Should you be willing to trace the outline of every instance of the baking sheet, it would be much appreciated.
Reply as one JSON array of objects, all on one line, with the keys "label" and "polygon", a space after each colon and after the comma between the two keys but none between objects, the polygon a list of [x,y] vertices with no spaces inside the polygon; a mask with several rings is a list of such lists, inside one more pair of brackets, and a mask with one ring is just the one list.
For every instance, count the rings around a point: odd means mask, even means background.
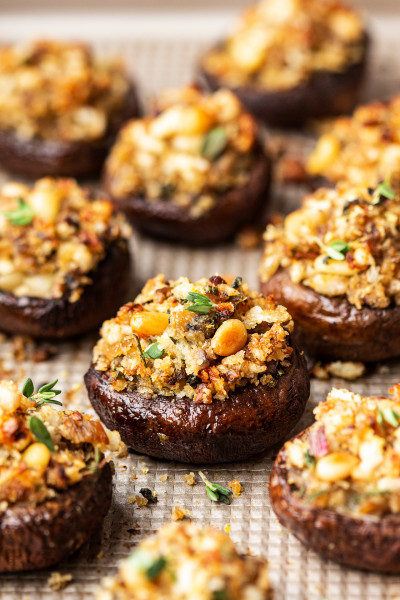
[{"label": "baking sheet", "polygon": [[[307,551],[281,527],[271,510],[268,495],[268,482],[273,453],[245,463],[218,465],[211,468],[173,463],[130,454],[124,459],[115,461],[114,496],[112,507],[101,530],[74,556],[52,569],[15,575],[0,575],[0,600],[47,600],[51,598],[75,600],[90,599],[102,576],[113,574],[118,560],[126,556],[143,537],[154,532],[169,519],[174,506],[180,506],[191,511],[196,522],[223,528],[229,524],[232,537],[242,550],[265,556],[269,560],[271,580],[276,599],[311,600],[400,600],[400,578],[363,573],[320,560],[316,554]],[[88,26],[88,31],[101,52],[125,54],[147,98],[159,87],[180,84],[190,80],[192,66],[199,53],[208,43],[203,36],[188,36],[185,27],[180,33],[164,37],[139,36],[135,41],[123,36],[96,38],[96,33]],[[257,286],[258,249],[244,252],[232,245],[204,250],[190,250],[152,241],[136,235],[132,243],[135,260],[135,280],[132,293],[138,290],[146,279],[160,272],[171,278],[187,275],[194,279],[217,272],[243,276],[253,286]],[[16,379],[23,380],[28,374],[38,383],[58,377],[63,390],[71,391],[64,405],[90,410],[81,378],[90,362],[90,350],[96,336],[91,336],[80,341],[60,345],[56,357],[40,363],[25,360],[18,364],[14,361],[15,345],[9,340],[2,341],[0,348],[0,372],[11,371]],[[399,37],[400,15],[389,19],[376,18],[371,21],[377,38],[372,57],[372,76],[365,92],[365,98],[384,96],[400,90],[400,41]],[[368,394],[384,394],[389,386],[400,379],[400,362],[390,362],[379,366],[361,380],[351,383],[336,379],[325,381],[313,380],[311,398],[298,430],[311,422],[312,407],[325,397],[331,386],[348,386],[355,391]],[[202,467],[211,479],[225,485],[234,478],[239,478],[245,491],[229,506],[212,504],[207,497],[202,482],[190,488],[181,477],[193,470],[195,474]],[[302,192],[300,188],[276,187],[271,209],[287,211],[296,206]],[[129,502],[143,486],[157,491],[158,504],[140,508]],[[72,581],[64,590],[56,592],[48,588],[47,581],[53,571],[72,575]],[[293,147],[305,151],[310,144],[310,138],[296,134],[288,136]],[[21,29],[7,29],[7,37],[16,40],[29,26],[23,14],[20,18]],[[159,481],[167,473],[168,481]]]}]

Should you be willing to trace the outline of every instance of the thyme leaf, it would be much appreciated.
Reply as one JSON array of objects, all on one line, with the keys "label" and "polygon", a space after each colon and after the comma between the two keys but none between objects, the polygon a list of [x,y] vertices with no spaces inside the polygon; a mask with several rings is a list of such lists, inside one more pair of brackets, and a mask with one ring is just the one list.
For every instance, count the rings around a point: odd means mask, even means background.
[{"label": "thyme leaf", "polygon": [[11,225],[16,226],[24,226],[30,224],[34,217],[34,212],[31,206],[25,202],[22,198],[18,197],[18,208],[8,211],[3,212],[3,215],[7,218]]},{"label": "thyme leaf", "polygon": [[229,505],[231,502],[230,497],[232,494],[231,490],[220,485],[215,483],[211,483],[204,475],[200,470],[199,475],[205,484],[206,488],[206,493],[210,500],[214,502],[221,503],[221,502]]},{"label": "thyme leaf", "polygon": [[206,296],[197,292],[189,292],[185,300],[193,303],[192,305],[185,308],[185,310],[202,314],[208,314],[211,310],[217,306]]},{"label": "thyme leaf", "polygon": [[308,449],[305,454],[304,459],[305,463],[308,468],[313,469],[315,468],[316,462],[315,458],[310,453]]},{"label": "thyme leaf", "polygon": [[375,191],[374,195],[374,199],[372,203],[375,205],[380,203],[382,197],[393,200],[396,199],[396,194],[395,190],[391,187],[391,174],[389,174],[384,181],[378,185]]},{"label": "thyme leaf", "polygon": [[381,427],[385,428],[385,423],[387,423],[395,428],[399,427],[400,421],[400,415],[392,409],[388,407],[382,409],[382,408],[378,407],[377,412],[377,421]]},{"label": "thyme leaf", "polygon": [[161,358],[164,354],[164,350],[160,348],[158,342],[155,342],[149,346],[143,353],[146,358],[154,359]]},{"label": "thyme leaf", "polygon": [[329,244],[326,248],[326,250],[328,257],[334,260],[343,261],[345,260],[347,252],[349,252],[351,248],[345,241],[335,240]]},{"label": "thyme leaf", "polygon": [[243,279],[242,278],[241,276],[237,276],[234,280],[232,284],[231,283],[231,287],[235,289],[239,288],[242,284]]},{"label": "thyme leaf", "polygon": [[54,445],[49,432],[43,422],[39,418],[35,416],[31,416],[29,422],[29,427],[32,432],[38,441],[42,443],[47,446],[50,451],[55,451]]},{"label": "thyme leaf", "polygon": [[227,133],[226,128],[222,126],[218,126],[210,130],[204,137],[201,149],[201,155],[208,160],[212,161],[219,157],[225,149],[227,145],[228,141],[228,137]]}]

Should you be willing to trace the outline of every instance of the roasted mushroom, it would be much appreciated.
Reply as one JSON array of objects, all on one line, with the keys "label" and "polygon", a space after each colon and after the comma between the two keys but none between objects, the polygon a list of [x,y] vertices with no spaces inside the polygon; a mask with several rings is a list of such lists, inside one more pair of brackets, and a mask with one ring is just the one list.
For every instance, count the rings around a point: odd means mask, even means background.
[{"label": "roasted mushroom", "polygon": [[118,434],[108,436],[100,423],[76,411],[65,411],[57,410],[49,404],[62,404],[54,399],[61,391],[53,389],[57,381],[46,384],[35,393],[32,381],[28,379],[25,383],[22,395],[14,383],[9,381],[0,381],[0,442],[1,454],[0,477],[0,572],[17,571],[43,568],[55,564],[79,548],[101,525],[110,505],[112,495],[111,470],[104,458],[103,451],[122,446]]},{"label": "roasted mushroom", "polygon": [[307,162],[307,169],[311,184],[314,188],[322,183],[332,185],[340,181],[348,181],[356,185],[362,185],[366,183],[373,187],[386,177],[388,173],[392,173],[392,180],[400,183],[399,167],[400,161],[400,139],[398,133],[398,116],[400,109],[400,94],[387,102],[376,101],[372,103],[358,107],[351,117],[342,116],[334,121],[330,126],[329,131],[321,136]]},{"label": "roasted mushroom", "polygon": [[211,50],[202,58],[200,65],[200,75],[213,90],[223,87],[231,89],[254,116],[272,126],[279,127],[298,126],[310,119],[345,113],[353,109],[358,99],[366,68],[368,39],[360,17],[344,3],[333,0],[262,0],[256,5],[247,9],[231,36]]},{"label": "roasted mushroom", "polygon": [[383,572],[400,572],[400,397],[400,383],[390,390],[394,395],[393,399],[369,397],[364,398],[345,389],[333,389],[325,402],[321,402],[315,410],[316,423],[284,445],[277,457],[271,473],[270,486],[271,504],[280,522],[285,526],[304,544],[325,557],[351,567]]},{"label": "roasted mushroom", "polygon": [[232,93],[225,90],[206,96],[193,87],[167,91],[158,99],[155,116],[130,122],[121,131],[106,163],[104,181],[106,189],[118,207],[124,211],[134,225],[150,235],[191,245],[203,245],[226,240],[263,210],[267,200],[270,178],[270,162],[258,142],[255,122],[251,116],[243,111],[238,101]]},{"label": "roasted mushroom", "polygon": [[215,276],[192,283],[185,277],[168,282],[161,275],[149,281],[135,301],[122,307],[115,318],[105,322],[93,354],[93,364],[84,377],[91,404],[108,428],[118,430],[124,442],[138,452],[157,457],[196,463],[212,463],[244,459],[263,451],[284,439],[302,415],[309,395],[309,381],[304,359],[298,350],[290,346],[291,316],[284,307],[277,305],[272,297],[266,298],[252,291],[238,278],[229,286],[221,276]]},{"label": "roasted mushroom", "polygon": [[311,355],[319,359],[369,362],[400,356],[400,271],[398,262],[400,197],[387,180],[373,189],[362,185],[340,184],[334,189],[321,188],[304,199],[302,208],[288,215],[281,227],[269,226],[265,234],[265,249],[260,269],[261,289],[264,294],[274,294],[278,302],[286,306],[295,321],[294,340]]},{"label": "roasted mushroom", "polygon": [[39,338],[64,338],[79,335],[96,328],[104,319],[113,314],[124,298],[130,279],[130,260],[127,239],[130,235],[130,229],[122,215],[116,214],[112,203],[103,197],[91,198],[91,194],[72,180],[46,178],[37,181],[31,188],[19,183],[6,183],[0,191],[0,330],[11,333],[19,333]]},{"label": "roasted mushroom", "polygon": [[2,91],[2,101],[0,107],[0,162],[3,168],[29,177],[52,176],[85,176],[98,173],[119,129],[126,120],[138,116],[139,110],[135,89],[120,63],[101,61],[94,57],[89,47],[82,44],[51,41],[36,41],[27,45],[3,46],[0,50],[0,84]]},{"label": "roasted mushroom", "polygon": [[167,598],[179,598],[179,600],[213,600],[229,598],[231,600],[267,600],[271,597],[267,562],[254,557],[239,555],[233,543],[228,535],[212,527],[202,528],[191,522],[183,523],[169,523],[163,526],[156,535],[145,538],[131,555],[121,563],[115,577],[105,579],[96,596],[96,600],[133,600],[137,598],[148,598],[154,600],[163,600]]}]

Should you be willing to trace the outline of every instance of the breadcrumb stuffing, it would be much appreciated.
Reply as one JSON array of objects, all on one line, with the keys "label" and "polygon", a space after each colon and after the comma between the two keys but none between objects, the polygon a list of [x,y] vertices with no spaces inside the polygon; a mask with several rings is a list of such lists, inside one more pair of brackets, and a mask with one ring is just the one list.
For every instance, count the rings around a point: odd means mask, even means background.
[{"label": "breadcrumb stuffing", "polygon": [[192,512],[179,506],[174,506],[172,510],[171,517],[173,521],[176,521],[184,519],[186,517],[192,516]]}]

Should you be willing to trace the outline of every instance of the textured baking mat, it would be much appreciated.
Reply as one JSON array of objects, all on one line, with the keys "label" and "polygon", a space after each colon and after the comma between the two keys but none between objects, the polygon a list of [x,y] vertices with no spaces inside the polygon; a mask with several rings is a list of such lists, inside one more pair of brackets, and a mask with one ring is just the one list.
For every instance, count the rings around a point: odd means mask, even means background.
[{"label": "textured baking mat", "polygon": [[[171,517],[171,511],[177,506],[190,510],[196,522],[230,529],[231,536],[243,551],[263,555],[269,560],[271,580],[277,600],[291,599],[296,600],[400,600],[400,577],[384,577],[343,568],[319,559],[317,555],[308,551],[280,526],[270,507],[268,492],[268,482],[273,453],[246,463],[220,465],[210,468],[166,462],[132,454],[115,462],[114,494],[113,503],[102,529],[74,556],[52,569],[15,575],[0,575],[0,600],[90,599],[102,576],[113,574],[118,560],[126,556],[143,537],[154,532]],[[244,252],[232,244],[207,250],[188,250],[134,236],[135,273],[133,294],[146,279],[160,272],[173,279],[185,274],[194,279],[217,272],[243,276],[252,286],[257,286],[258,249]],[[190,80],[192,66],[205,41],[185,37],[163,40],[109,41],[98,44],[104,52],[119,52],[126,56],[147,96],[162,86],[179,84]],[[90,350],[96,336],[92,337],[69,344],[61,344],[52,359],[37,363],[27,358],[17,363],[15,356],[22,353],[17,343],[8,340],[2,341],[0,349],[0,376],[23,380],[28,374],[38,383],[58,377],[64,393],[64,405],[90,410],[81,378],[90,362]],[[390,22],[374,21],[378,38],[373,54],[372,79],[375,84],[367,86],[365,98],[384,96],[399,90],[400,40],[396,34],[400,20]],[[312,407],[325,397],[331,387],[348,385],[355,391],[368,394],[382,394],[400,378],[400,363],[393,362],[377,366],[365,378],[349,383],[336,379],[325,381],[313,380],[311,398],[298,430],[312,421]],[[201,467],[211,479],[226,484],[237,477],[245,490],[230,506],[213,504],[207,497],[197,474]],[[286,211],[296,206],[303,191],[299,188],[282,188],[278,186],[275,191],[271,209]],[[130,502],[143,486],[157,491],[158,503],[140,508]],[[53,571],[72,575],[72,582],[62,591],[52,591],[46,582]],[[291,146],[305,152],[311,141],[307,136],[289,135]],[[199,482],[190,488],[183,480],[183,475],[193,471]],[[10,37],[18,37],[18,32],[10,32]]]}]

